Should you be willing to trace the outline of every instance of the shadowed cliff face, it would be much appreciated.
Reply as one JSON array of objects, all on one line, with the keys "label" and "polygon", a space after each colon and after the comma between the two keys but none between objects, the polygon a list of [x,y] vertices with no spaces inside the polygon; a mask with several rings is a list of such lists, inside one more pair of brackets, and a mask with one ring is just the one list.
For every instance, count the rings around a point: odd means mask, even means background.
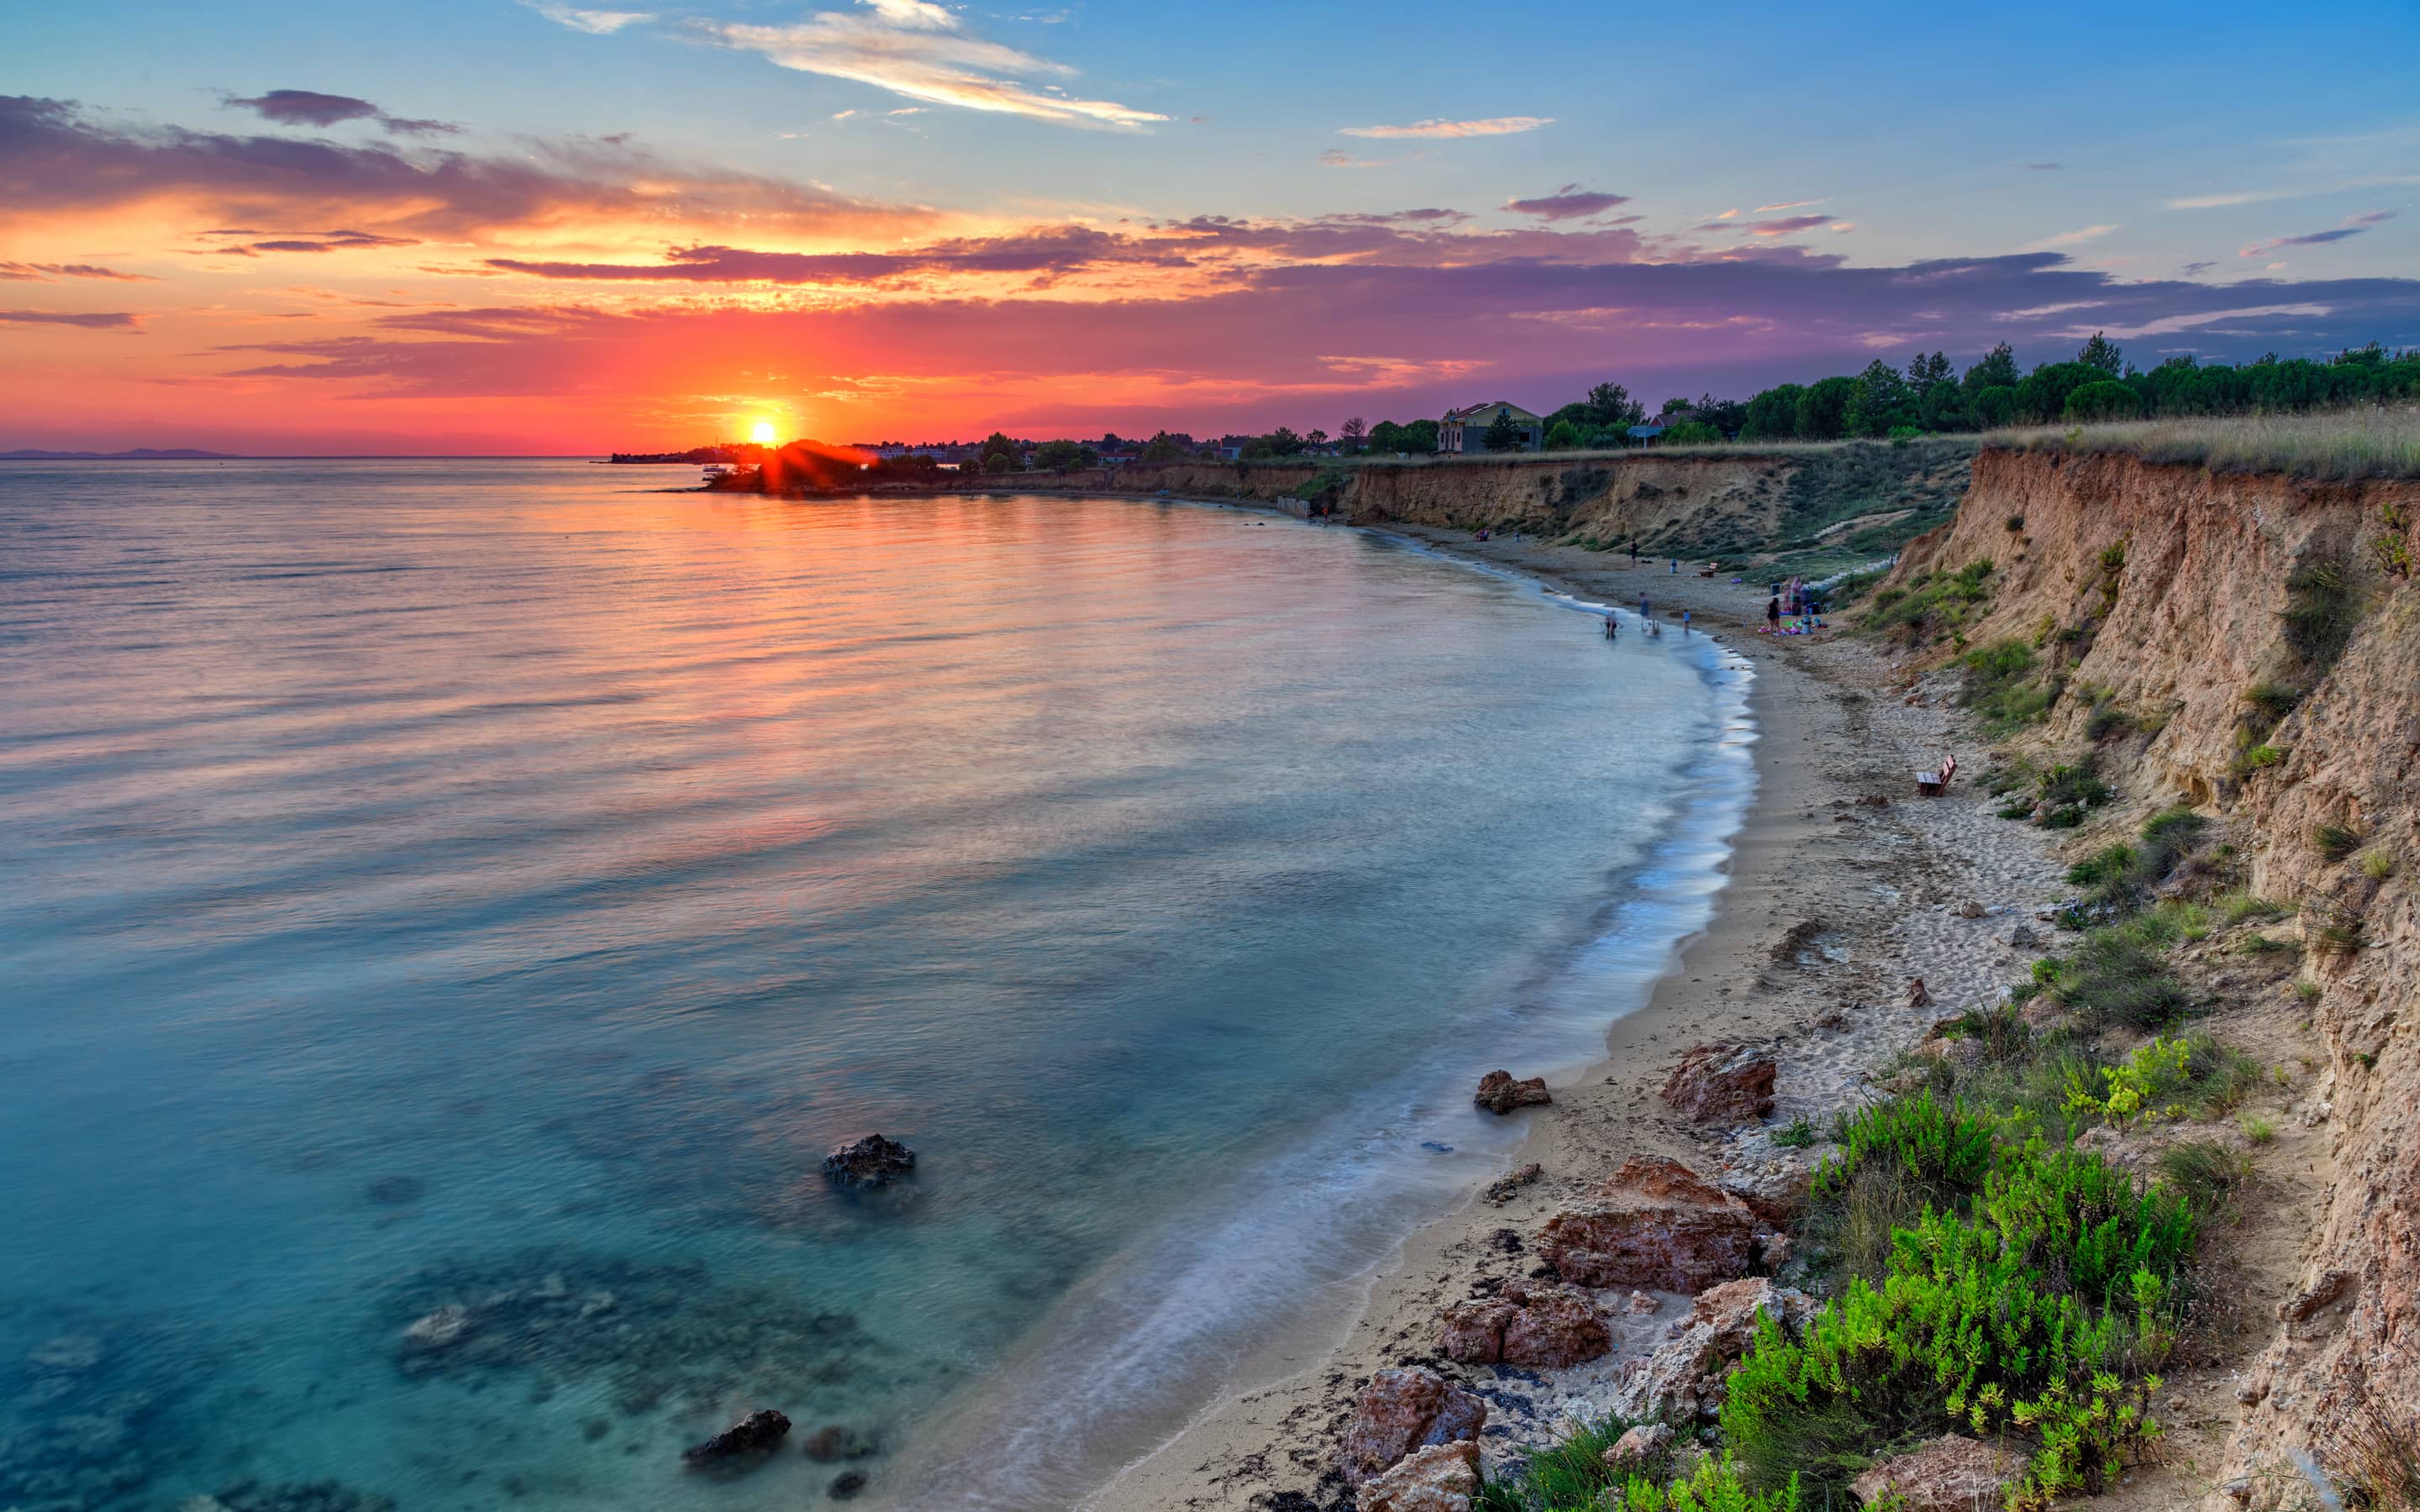
[{"label": "shadowed cliff face", "polygon": [[[2380,565],[2381,539],[2413,550],[2420,483],[2316,484],[2273,474],[2223,474],[2123,457],[1989,452],[1978,458],[1973,486],[1952,523],[1911,544],[1887,587],[1991,559],[1989,609],[1963,627],[1970,645],[2022,639],[2066,673],[2068,689],[2030,742],[2070,754],[2087,745],[2086,686],[2156,733],[2102,746],[2103,772],[2139,800],[2191,802],[2236,819],[2250,853],[2253,891],[2304,908],[2306,936],[2319,920],[2358,929],[2358,949],[2313,949],[2309,974],[2324,990],[2315,1007],[2281,998],[2274,1012],[2313,1017],[2332,1054],[2321,1089],[2333,1133],[2334,1180],[2321,1227],[2310,1239],[2296,1304],[2244,1376],[2249,1396],[2221,1481],[2246,1476],[2249,1505],[2274,1505],[2300,1482],[2288,1456],[2305,1452],[2340,1482],[2359,1476],[2359,1447],[2380,1406],[2410,1430],[2410,1404],[2420,1399],[2420,909],[2412,882],[2420,844],[2420,587]],[[2315,581],[2328,584],[2350,634],[2313,650],[2306,614]],[[2273,726],[2243,695],[2257,684],[2300,695]],[[2359,854],[2332,859],[2312,839],[2321,824],[2360,835]],[[2274,752],[2269,764],[2248,766],[2240,756],[2251,737]],[[2373,852],[2394,858],[2387,876],[2361,864]],[[2220,1491],[2211,1506],[2244,1504]]]}]

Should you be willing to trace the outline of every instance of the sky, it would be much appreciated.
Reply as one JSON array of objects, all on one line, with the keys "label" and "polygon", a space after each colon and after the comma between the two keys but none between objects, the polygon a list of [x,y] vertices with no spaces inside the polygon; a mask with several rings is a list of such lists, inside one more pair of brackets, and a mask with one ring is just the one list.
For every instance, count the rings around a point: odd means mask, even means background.
[{"label": "sky", "polygon": [[84,4],[14,8],[0,79],[0,449],[194,446],[239,453],[568,454],[690,446],[753,430],[842,441],[1327,429],[1502,398],[1545,412],[1608,378],[1645,397],[1731,395],[1942,349],[1962,368],[2003,339],[2031,366],[2105,329],[2136,363],[2420,345],[2420,7],[2404,0],[2309,4],[1744,5],[1636,9],[1586,4],[1053,3],[424,0],[410,6]]}]

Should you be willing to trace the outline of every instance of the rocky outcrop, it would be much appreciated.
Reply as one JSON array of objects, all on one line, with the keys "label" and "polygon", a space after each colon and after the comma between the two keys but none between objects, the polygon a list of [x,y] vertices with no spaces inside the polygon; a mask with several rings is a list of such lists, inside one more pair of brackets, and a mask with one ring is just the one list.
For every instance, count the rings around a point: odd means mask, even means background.
[{"label": "rocky outcrop", "polygon": [[1608,1353],[1612,1343],[1609,1328],[1589,1298],[1567,1287],[1514,1279],[1504,1283],[1495,1294],[1447,1308],[1441,1319],[1441,1353],[1460,1363],[1541,1367],[1564,1367]]},{"label": "rocky outcrop", "polygon": [[1470,1512],[1481,1485],[1479,1471],[1480,1450],[1475,1442],[1462,1441],[1420,1448],[1357,1490],[1355,1512]]},{"label": "rocky outcrop", "polygon": [[1505,1115],[1521,1106],[1550,1104],[1553,1100],[1543,1078],[1531,1078],[1516,1081],[1508,1071],[1496,1070],[1481,1077],[1474,1100],[1476,1105],[1498,1115]]},{"label": "rocky outcrop", "polygon": [[876,1133],[832,1148],[821,1165],[825,1177],[846,1188],[868,1188],[885,1185],[913,1173],[917,1157],[908,1147]]},{"label": "rocky outcrop", "polygon": [[1510,1201],[1523,1189],[1540,1180],[1544,1174],[1544,1168],[1540,1164],[1532,1162],[1525,1165],[1498,1179],[1486,1189],[1485,1196],[1490,1202],[1500,1205]]},{"label": "rocky outcrop", "polygon": [[1356,1396],[1354,1418],[1338,1453],[1338,1466],[1347,1483],[1357,1488],[1374,1479],[1417,1449],[1476,1440],[1487,1417],[1487,1404],[1425,1367],[1414,1367],[1378,1371]]},{"label": "rocky outcrop", "polygon": [[1588,1196],[1550,1218],[1539,1237],[1539,1251],[1563,1279],[1590,1287],[1645,1287],[1693,1293],[1746,1273],[1767,1229],[1745,1201],[1702,1180],[1678,1162],[1663,1157],[1637,1156]]},{"label": "rocky outcrop", "polygon": [[2000,1506],[2002,1487],[2024,1468],[2024,1457],[1996,1445],[1952,1434],[1931,1441],[1915,1452],[1882,1461],[1867,1469],[1852,1484],[1851,1490],[1869,1508],[1885,1503],[1901,1512],[1970,1512],[1973,1508]]},{"label": "rocky outcrop", "polygon": [[713,1466],[768,1456],[789,1431],[792,1424],[784,1414],[773,1410],[761,1410],[750,1413],[709,1439],[682,1452],[683,1462],[694,1467]]},{"label": "rocky outcrop", "polygon": [[1663,1099],[1684,1116],[1698,1122],[1737,1124],[1760,1119],[1774,1107],[1778,1063],[1769,1052],[1745,1047],[1719,1044],[1696,1046],[1686,1053],[1661,1090]]},{"label": "rocky outcrop", "polygon": [[1806,1211],[1810,1196],[1813,1165],[1805,1150],[1777,1145],[1768,1134],[1758,1134],[1740,1140],[1725,1151],[1715,1182],[1725,1191],[1740,1198],[1765,1223],[1779,1229],[1795,1223]]},{"label": "rocky outcrop", "polygon": [[1689,1315],[1672,1324],[1668,1340],[1644,1359],[1631,1362],[1614,1395],[1614,1411],[1625,1418],[1683,1422],[1713,1416],[1722,1404],[1726,1377],[1752,1343],[1760,1313],[1791,1329],[1799,1326],[1819,1308],[1815,1299],[1760,1276],[1710,1287],[1694,1299]]}]

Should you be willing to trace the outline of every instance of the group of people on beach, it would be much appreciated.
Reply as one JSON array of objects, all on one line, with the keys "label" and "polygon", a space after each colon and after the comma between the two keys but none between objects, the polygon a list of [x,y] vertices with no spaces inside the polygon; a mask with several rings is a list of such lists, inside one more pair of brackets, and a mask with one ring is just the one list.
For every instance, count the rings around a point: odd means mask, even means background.
[{"label": "group of people on beach", "polygon": [[1772,595],[1766,609],[1766,628],[1762,633],[1780,635],[1807,635],[1823,626],[1820,599],[1815,589],[1797,577],[1772,584]]}]

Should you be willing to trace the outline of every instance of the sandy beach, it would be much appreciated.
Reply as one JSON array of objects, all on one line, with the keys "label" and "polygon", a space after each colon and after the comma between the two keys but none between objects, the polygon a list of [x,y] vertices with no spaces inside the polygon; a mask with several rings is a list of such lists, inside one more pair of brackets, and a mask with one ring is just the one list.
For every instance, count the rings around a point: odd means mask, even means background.
[{"label": "sandy beach", "polygon": [[[1645,1009],[1608,1025],[1604,1060],[1555,1092],[1553,1106],[1513,1114],[1532,1124],[1516,1164],[1536,1161],[1545,1174],[1499,1204],[1474,1191],[1459,1208],[1418,1231],[1374,1269],[1357,1316],[1269,1346],[1236,1374],[1228,1396],[1088,1504],[1098,1512],[1257,1507],[1300,1512],[1351,1504],[1332,1460],[1355,1393],[1375,1369],[1422,1362],[1466,1381],[1492,1404],[1484,1448],[1493,1466],[1609,1411],[1606,1401],[1620,1372],[1687,1308],[1686,1297],[1601,1297],[1618,1337],[1613,1355],[1562,1371],[1457,1366],[1438,1357],[1437,1315],[1484,1281],[1528,1274],[1531,1237],[1556,1208],[1637,1154],[1668,1154],[1707,1174],[1793,1158],[1761,1134],[1707,1129],[1685,1121],[1656,1095],[1680,1055],[1698,1043],[1764,1044],[1781,1060],[1772,1130],[1802,1115],[1817,1122],[1864,1095],[1869,1072],[1943,1017],[1994,998],[2039,953],[2009,943],[2059,890],[2060,872],[2040,830],[1998,822],[1971,783],[1938,800],[1916,797],[1912,774],[1953,748],[1969,774],[1982,767],[1980,743],[1962,736],[1940,689],[1900,677],[1876,645],[1829,630],[1809,639],[1761,635],[1767,587],[1579,548],[1402,527],[1399,532],[1435,548],[1519,571],[1582,598],[1636,608],[1644,592],[1668,636],[1681,634],[1679,612],[1752,663],[1758,786],[1709,929],[1684,944]],[[1927,983],[1930,1006],[1909,1005],[1914,978]]]}]

